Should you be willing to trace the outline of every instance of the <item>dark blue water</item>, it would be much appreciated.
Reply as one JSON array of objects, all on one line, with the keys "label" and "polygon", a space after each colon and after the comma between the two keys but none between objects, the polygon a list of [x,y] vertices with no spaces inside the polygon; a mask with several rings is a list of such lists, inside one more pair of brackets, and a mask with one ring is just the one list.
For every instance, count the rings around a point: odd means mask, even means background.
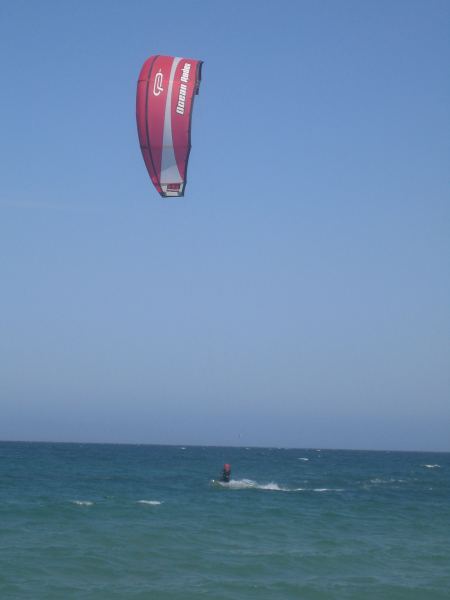
[{"label": "dark blue water", "polygon": [[[0,443],[0,598],[65,599],[300,599],[450,599],[450,454],[314,450],[23,443]],[[229,486],[213,485],[224,462],[232,463],[233,479]]]}]

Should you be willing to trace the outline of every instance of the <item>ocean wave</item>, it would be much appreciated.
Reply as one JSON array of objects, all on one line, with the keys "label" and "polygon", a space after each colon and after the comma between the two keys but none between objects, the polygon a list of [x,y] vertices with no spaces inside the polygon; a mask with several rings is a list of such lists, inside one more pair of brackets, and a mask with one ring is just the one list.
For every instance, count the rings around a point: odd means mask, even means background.
[{"label": "ocean wave", "polygon": [[91,501],[77,500],[73,500],[72,503],[76,505],[83,506],[92,506],[94,503]]},{"label": "ocean wave", "polygon": [[438,468],[442,467],[438,464],[425,464],[421,466],[424,466],[422,467],[431,468]]},{"label": "ocean wave", "polygon": [[299,457],[298,460],[305,461],[309,461],[309,458],[303,457]]},{"label": "ocean wave", "polygon": [[161,501],[153,500],[140,500],[136,502],[140,504],[151,505],[161,505],[162,503]]}]

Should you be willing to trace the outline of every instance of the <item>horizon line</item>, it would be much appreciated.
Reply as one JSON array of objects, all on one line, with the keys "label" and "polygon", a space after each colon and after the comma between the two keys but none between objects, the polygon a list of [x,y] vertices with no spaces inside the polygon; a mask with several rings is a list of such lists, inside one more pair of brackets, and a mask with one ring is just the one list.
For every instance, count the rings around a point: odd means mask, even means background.
[{"label": "horizon line", "polygon": [[166,443],[144,442],[122,442],[70,441],[39,440],[0,439],[0,444],[3,443],[56,444],[79,445],[112,445],[135,446],[152,446],[198,448],[232,448],[236,449],[240,448],[257,449],[290,450],[304,450],[320,452],[325,451],[360,452],[406,453],[430,453],[449,454],[450,450],[420,450],[378,449],[356,448],[344,448],[328,447],[322,446],[321,448],[310,446],[306,447],[294,446],[277,446],[255,445],[234,445],[212,444]]}]

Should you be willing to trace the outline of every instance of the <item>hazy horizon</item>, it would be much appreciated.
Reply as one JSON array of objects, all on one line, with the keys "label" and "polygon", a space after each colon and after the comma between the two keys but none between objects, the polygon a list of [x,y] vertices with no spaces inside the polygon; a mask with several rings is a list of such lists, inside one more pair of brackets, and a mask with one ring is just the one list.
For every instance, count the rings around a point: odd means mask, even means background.
[{"label": "hazy horizon", "polygon": [[326,451],[358,452],[407,453],[450,454],[449,450],[436,450],[376,448],[354,448],[328,447],[324,446],[320,448],[312,446],[268,446],[255,444],[250,446],[235,444],[223,445],[213,444],[165,443],[150,442],[128,441],[112,442],[114,441],[105,441],[101,442],[95,441],[65,440],[53,440],[49,439],[45,440],[17,439],[0,439],[0,443],[25,444],[57,444],[80,445],[103,445],[146,446],[164,446],[176,448],[202,448],[267,449],[290,450],[303,450],[319,452]]}]

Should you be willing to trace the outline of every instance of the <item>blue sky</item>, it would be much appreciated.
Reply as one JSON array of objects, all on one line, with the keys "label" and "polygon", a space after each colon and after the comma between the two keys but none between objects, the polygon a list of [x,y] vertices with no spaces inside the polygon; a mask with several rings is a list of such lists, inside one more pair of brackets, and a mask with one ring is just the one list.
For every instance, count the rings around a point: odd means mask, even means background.
[{"label": "blue sky", "polygon": [[[448,180],[450,83],[448,78],[450,5],[447,1],[237,2],[3,1],[0,5],[0,68],[2,72],[0,134],[0,439],[341,447],[350,448],[450,450],[450,217]],[[203,80],[194,111],[189,179],[185,199],[163,200],[150,184],[140,153],[135,124],[136,77],[145,58],[156,53],[204,59]]]}]

